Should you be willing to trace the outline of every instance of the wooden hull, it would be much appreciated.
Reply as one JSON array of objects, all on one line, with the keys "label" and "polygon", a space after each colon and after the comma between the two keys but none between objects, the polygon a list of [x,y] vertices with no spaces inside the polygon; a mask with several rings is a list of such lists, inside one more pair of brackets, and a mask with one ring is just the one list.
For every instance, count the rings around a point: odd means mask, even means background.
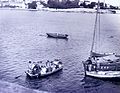
[{"label": "wooden hull", "polygon": [[94,77],[94,78],[107,79],[112,79],[119,78],[120,80],[120,71],[86,71],[86,76]]},{"label": "wooden hull", "polygon": [[63,66],[59,68],[54,70],[55,71],[44,73],[46,74],[42,74],[38,73],[39,74],[33,74],[29,73],[29,71],[24,72],[26,73],[28,77],[32,78],[36,78],[45,77],[53,74],[63,69]]},{"label": "wooden hull", "polygon": [[67,34],[63,34],[51,33],[46,33],[48,37],[55,38],[67,39],[68,35]]}]

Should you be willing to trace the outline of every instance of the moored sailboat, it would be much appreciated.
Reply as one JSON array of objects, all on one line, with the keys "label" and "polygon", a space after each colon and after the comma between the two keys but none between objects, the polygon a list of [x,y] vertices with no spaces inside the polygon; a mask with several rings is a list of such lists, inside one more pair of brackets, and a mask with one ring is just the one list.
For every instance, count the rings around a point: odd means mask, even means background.
[{"label": "moored sailboat", "polygon": [[97,30],[96,32],[98,17],[99,19],[99,32],[100,30],[100,19],[99,6],[99,2],[98,0],[98,5],[96,14],[96,18],[95,23],[93,37],[92,46],[90,52],[90,57],[85,61],[83,61],[84,71],[86,76],[88,76],[98,78],[107,79],[120,78],[120,56],[119,56],[114,53],[105,53],[95,52],[94,47],[95,49],[95,36],[97,36],[96,33],[97,35]]}]

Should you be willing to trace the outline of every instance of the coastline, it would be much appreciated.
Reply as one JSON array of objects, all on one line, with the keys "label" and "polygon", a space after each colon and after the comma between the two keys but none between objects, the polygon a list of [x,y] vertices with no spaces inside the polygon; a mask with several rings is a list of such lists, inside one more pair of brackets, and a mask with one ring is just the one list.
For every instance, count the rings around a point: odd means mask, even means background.
[{"label": "coastline", "polygon": [[97,11],[94,9],[90,9],[82,8],[78,8],[64,9],[58,9],[46,8],[42,8],[39,10],[44,11],[57,12],[69,12],[82,13],[95,13]]},{"label": "coastline", "polygon": [[[74,13],[96,13],[96,10],[94,9],[82,8],[78,8],[64,9],[60,9],[46,8],[33,9],[29,9],[17,8],[0,8],[0,10],[14,10],[27,11],[42,11],[55,12],[61,12]],[[106,9],[102,9],[99,11],[103,14],[113,14],[115,13],[110,12],[112,11],[108,9],[104,10]],[[113,10],[117,12],[115,14],[116,14],[120,14],[120,10]]]},{"label": "coastline", "polygon": [[49,93],[45,91],[40,91],[33,89],[26,88],[22,86],[12,83],[7,82],[5,81],[1,81],[0,79],[0,93]]}]

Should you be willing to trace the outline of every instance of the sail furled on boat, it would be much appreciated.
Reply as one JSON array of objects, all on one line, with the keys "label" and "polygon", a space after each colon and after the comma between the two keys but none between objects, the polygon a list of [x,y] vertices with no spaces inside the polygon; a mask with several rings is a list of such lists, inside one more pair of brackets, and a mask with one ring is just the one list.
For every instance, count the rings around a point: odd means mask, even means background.
[{"label": "sail furled on boat", "polygon": [[[99,10],[100,6],[99,0],[98,1],[98,2],[96,14],[95,22],[94,26],[93,37],[92,42],[91,51],[90,52],[94,52],[92,51],[97,52],[99,53],[101,51],[99,50],[100,48],[100,8]],[[91,54],[92,53],[90,53],[90,54]]]},{"label": "sail furled on boat", "polygon": [[90,56],[91,54],[91,57],[103,57],[108,55],[106,54],[102,54],[94,52],[91,52]]}]

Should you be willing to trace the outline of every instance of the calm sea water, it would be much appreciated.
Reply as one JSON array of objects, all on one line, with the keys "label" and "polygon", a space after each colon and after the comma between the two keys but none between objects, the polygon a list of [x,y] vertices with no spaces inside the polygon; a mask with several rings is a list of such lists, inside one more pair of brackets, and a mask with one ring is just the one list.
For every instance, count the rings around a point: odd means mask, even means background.
[{"label": "calm sea water", "polygon": [[[86,77],[85,79],[83,70],[82,61],[86,59],[89,55],[90,48],[92,40],[93,29],[95,17],[95,14],[74,13],[56,12],[34,11],[26,11],[6,10],[0,10],[0,80],[6,81],[18,84],[28,88],[36,89],[56,93],[112,93],[120,93],[120,82],[105,81]],[[101,38],[101,51],[108,52],[114,52],[120,55],[120,20],[120,15],[114,14],[102,14],[101,17],[101,34],[100,32]],[[61,71],[51,76],[45,78],[29,80],[24,73],[27,68],[28,61],[50,60],[55,58],[60,58],[64,65],[63,71]],[[65,33],[69,35],[69,40],[57,39],[47,38],[46,35],[47,32]],[[21,75],[17,80],[15,77]]]}]

